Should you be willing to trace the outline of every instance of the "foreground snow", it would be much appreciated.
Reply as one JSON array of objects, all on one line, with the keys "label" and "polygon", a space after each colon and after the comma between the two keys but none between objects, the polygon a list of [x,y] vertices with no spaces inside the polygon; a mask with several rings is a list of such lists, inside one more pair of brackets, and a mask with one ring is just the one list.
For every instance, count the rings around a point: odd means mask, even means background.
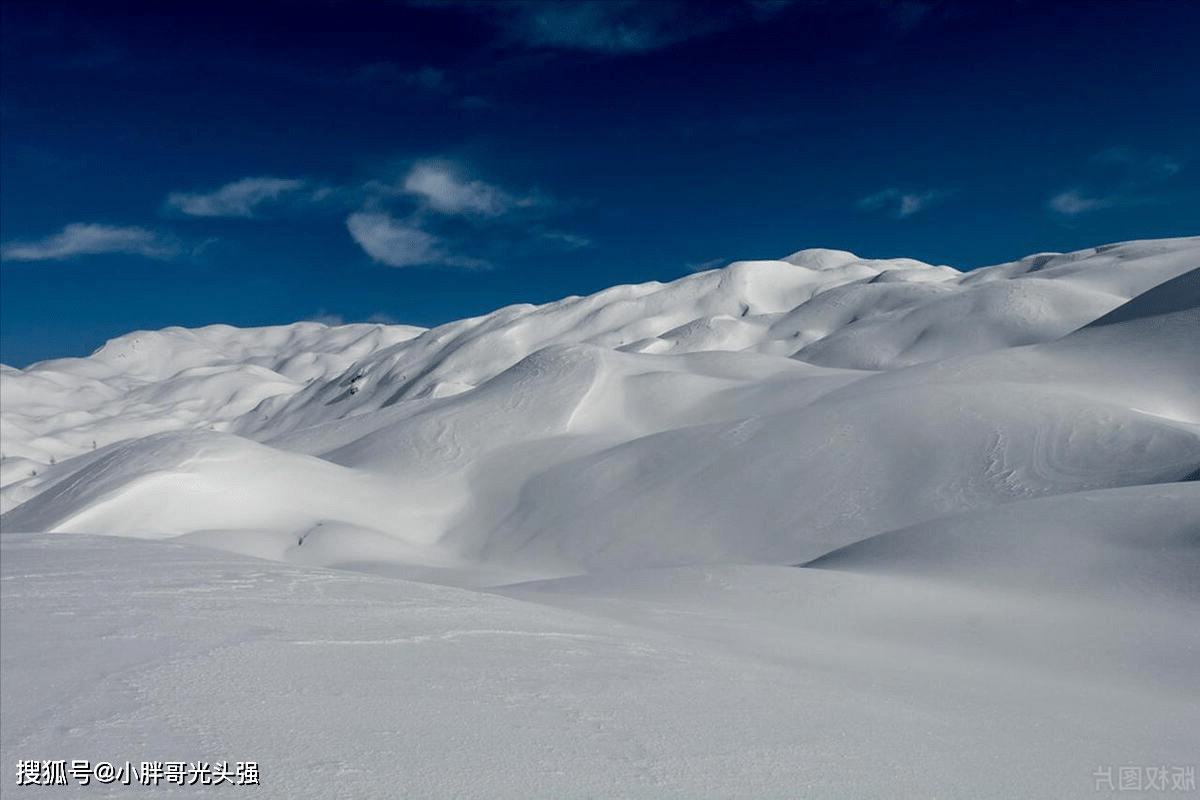
[{"label": "foreground snow", "polygon": [[[1198,632],[1195,602],[1121,601],[889,576],[765,566],[686,567],[628,572],[514,587],[506,597],[421,583],[285,565],[158,542],[69,535],[3,536],[5,762],[40,756],[105,760],[257,761],[266,797],[671,797],[1091,796],[1098,765],[1193,763],[1200,710],[1194,690]],[[1200,511],[1200,492],[1186,492],[1192,515]]]},{"label": "foreground snow", "polygon": [[257,761],[265,796],[424,797],[1092,797],[1107,768],[1193,768],[1200,748],[1200,608],[1200,238],[1119,244],[1066,255],[1045,254],[965,274],[908,260],[864,261],[844,252],[818,251],[538,306],[516,306],[430,330],[372,325],[146,331],[112,341],[91,357],[2,370],[2,757],[10,773],[20,759]]}]

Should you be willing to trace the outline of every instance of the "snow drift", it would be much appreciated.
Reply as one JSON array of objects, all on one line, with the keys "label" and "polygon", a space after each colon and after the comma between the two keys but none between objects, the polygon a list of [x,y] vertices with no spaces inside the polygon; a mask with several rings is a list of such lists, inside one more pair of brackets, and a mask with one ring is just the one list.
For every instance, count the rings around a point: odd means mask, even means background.
[{"label": "snow drift", "polygon": [[480,561],[553,574],[617,567],[736,561],[794,564],[880,532],[949,514],[1043,496],[1181,480],[1200,469],[1200,365],[1195,351],[1197,239],[1129,243],[1063,255],[1041,255],[965,274],[908,260],[868,261],[840,251],[805,250],[779,262],[742,262],[666,284],[627,286],[537,307],[518,306],[429,330],[371,324],[328,328],[314,323],[241,332],[227,327],[137,333],[115,340],[91,356],[4,370],[4,527],[10,530],[106,533],[150,537],[209,535],[262,552],[254,537],[302,539],[319,525],[371,532],[385,556],[390,541],[405,561],[416,549],[440,548],[440,559]]}]

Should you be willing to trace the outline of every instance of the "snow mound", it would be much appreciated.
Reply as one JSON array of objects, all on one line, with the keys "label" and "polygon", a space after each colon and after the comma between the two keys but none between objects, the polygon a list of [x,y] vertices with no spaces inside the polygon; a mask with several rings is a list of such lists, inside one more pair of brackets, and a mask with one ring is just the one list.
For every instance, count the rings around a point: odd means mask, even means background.
[{"label": "snow mound", "polygon": [[1178,298],[1194,288],[1200,238],[1118,244],[1064,255],[1045,254],[964,274],[907,259],[867,260],[842,251],[804,250],[779,261],[742,262],[668,283],[621,286],[540,306],[519,305],[427,330],[398,326],[301,324],[241,331],[226,326],[132,334],[112,341],[92,356],[3,370],[3,525],[10,530],[98,532],[147,537],[200,536],[243,550],[306,559],[296,543],[345,540],[378,560],[427,566],[461,562],[552,574],[618,567],[736,561],[796,563],[875,534],[952,514],[1059,494],[1178,481],[1200,470],[1200,366],[1193,352],[1198,313]]},{"label": "snow mound", "polygon": [[950,516],[865,539],[821,556],[804,566],[868,574],[903,575],[973,586],[997,586],[1007,590],[1113,598],[1132,595],[1194,606],[1200,598],[1200,483],[1192,482],[1091,491],[1009,504],[999,509],[986,509]]}]

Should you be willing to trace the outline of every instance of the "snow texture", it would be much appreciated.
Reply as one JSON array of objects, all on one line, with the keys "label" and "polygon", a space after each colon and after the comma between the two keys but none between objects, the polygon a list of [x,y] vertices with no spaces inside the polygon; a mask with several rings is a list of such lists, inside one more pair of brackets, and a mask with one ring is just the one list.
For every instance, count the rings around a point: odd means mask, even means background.
[{"label": "snow texture", "polygon": [[[430,329],[382,325],[175,328],[120,336],[87,358],[0,368],[0,542],[3,723],[0,752],[10,776],[19,759],[258,761],[264,797],[1094,797],[1103,768],[1197,767],[1200,729],[1200,237],[1109,245],[968,271],[821,249],[537,306],[520,305]],[[131,786],[17,789],[9,777],[4,794],[125,796]]]}]

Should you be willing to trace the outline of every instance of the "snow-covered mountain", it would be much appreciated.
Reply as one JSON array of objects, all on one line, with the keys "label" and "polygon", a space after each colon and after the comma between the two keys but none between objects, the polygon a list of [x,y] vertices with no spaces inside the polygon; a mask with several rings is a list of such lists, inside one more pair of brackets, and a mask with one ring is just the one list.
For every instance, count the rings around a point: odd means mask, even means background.
[{"label": "snow-covered mountain", "polygon": [[[382,325],[173,328],[118,337],[86,359],[63,359],[0,372],[4,594],[4,759],[88,756],[137,759],[123,735],[178,744],[192,760],[231,742],[288,767],[262,788],[273,796],[301,796],[342,775],[345,797],[383,797],[380,770],[415,796],[1016,796],[1043,785],[1056,797],[1094,796],[1098,767],[1194,765],[1200,727],[1200,623],[1200,236],[1041,255],[965,273],[906,259],[872,260],[823,249],[535,306],[520,305],[430,329]],[[124,675],[90,711],[64,709],[43,683],[83,690],[94,671]],[[229,725],[201,697],[216,682],[264,713]],[[184,709],[163,722],[126,710],[130,697]],[[324,742],[294,752],[275,725]],[[364,753],[330,736],[356,741],[393,736]],[[183,630],[195,612],[228,624]],[[51,730],[33,701],[61,706]],[[131,642],[134,654],[115,655],[107,635]],[[479,748],[481,763],[468,764],[461,747]],[[272,666],[285,652],[291,678]]]}]

